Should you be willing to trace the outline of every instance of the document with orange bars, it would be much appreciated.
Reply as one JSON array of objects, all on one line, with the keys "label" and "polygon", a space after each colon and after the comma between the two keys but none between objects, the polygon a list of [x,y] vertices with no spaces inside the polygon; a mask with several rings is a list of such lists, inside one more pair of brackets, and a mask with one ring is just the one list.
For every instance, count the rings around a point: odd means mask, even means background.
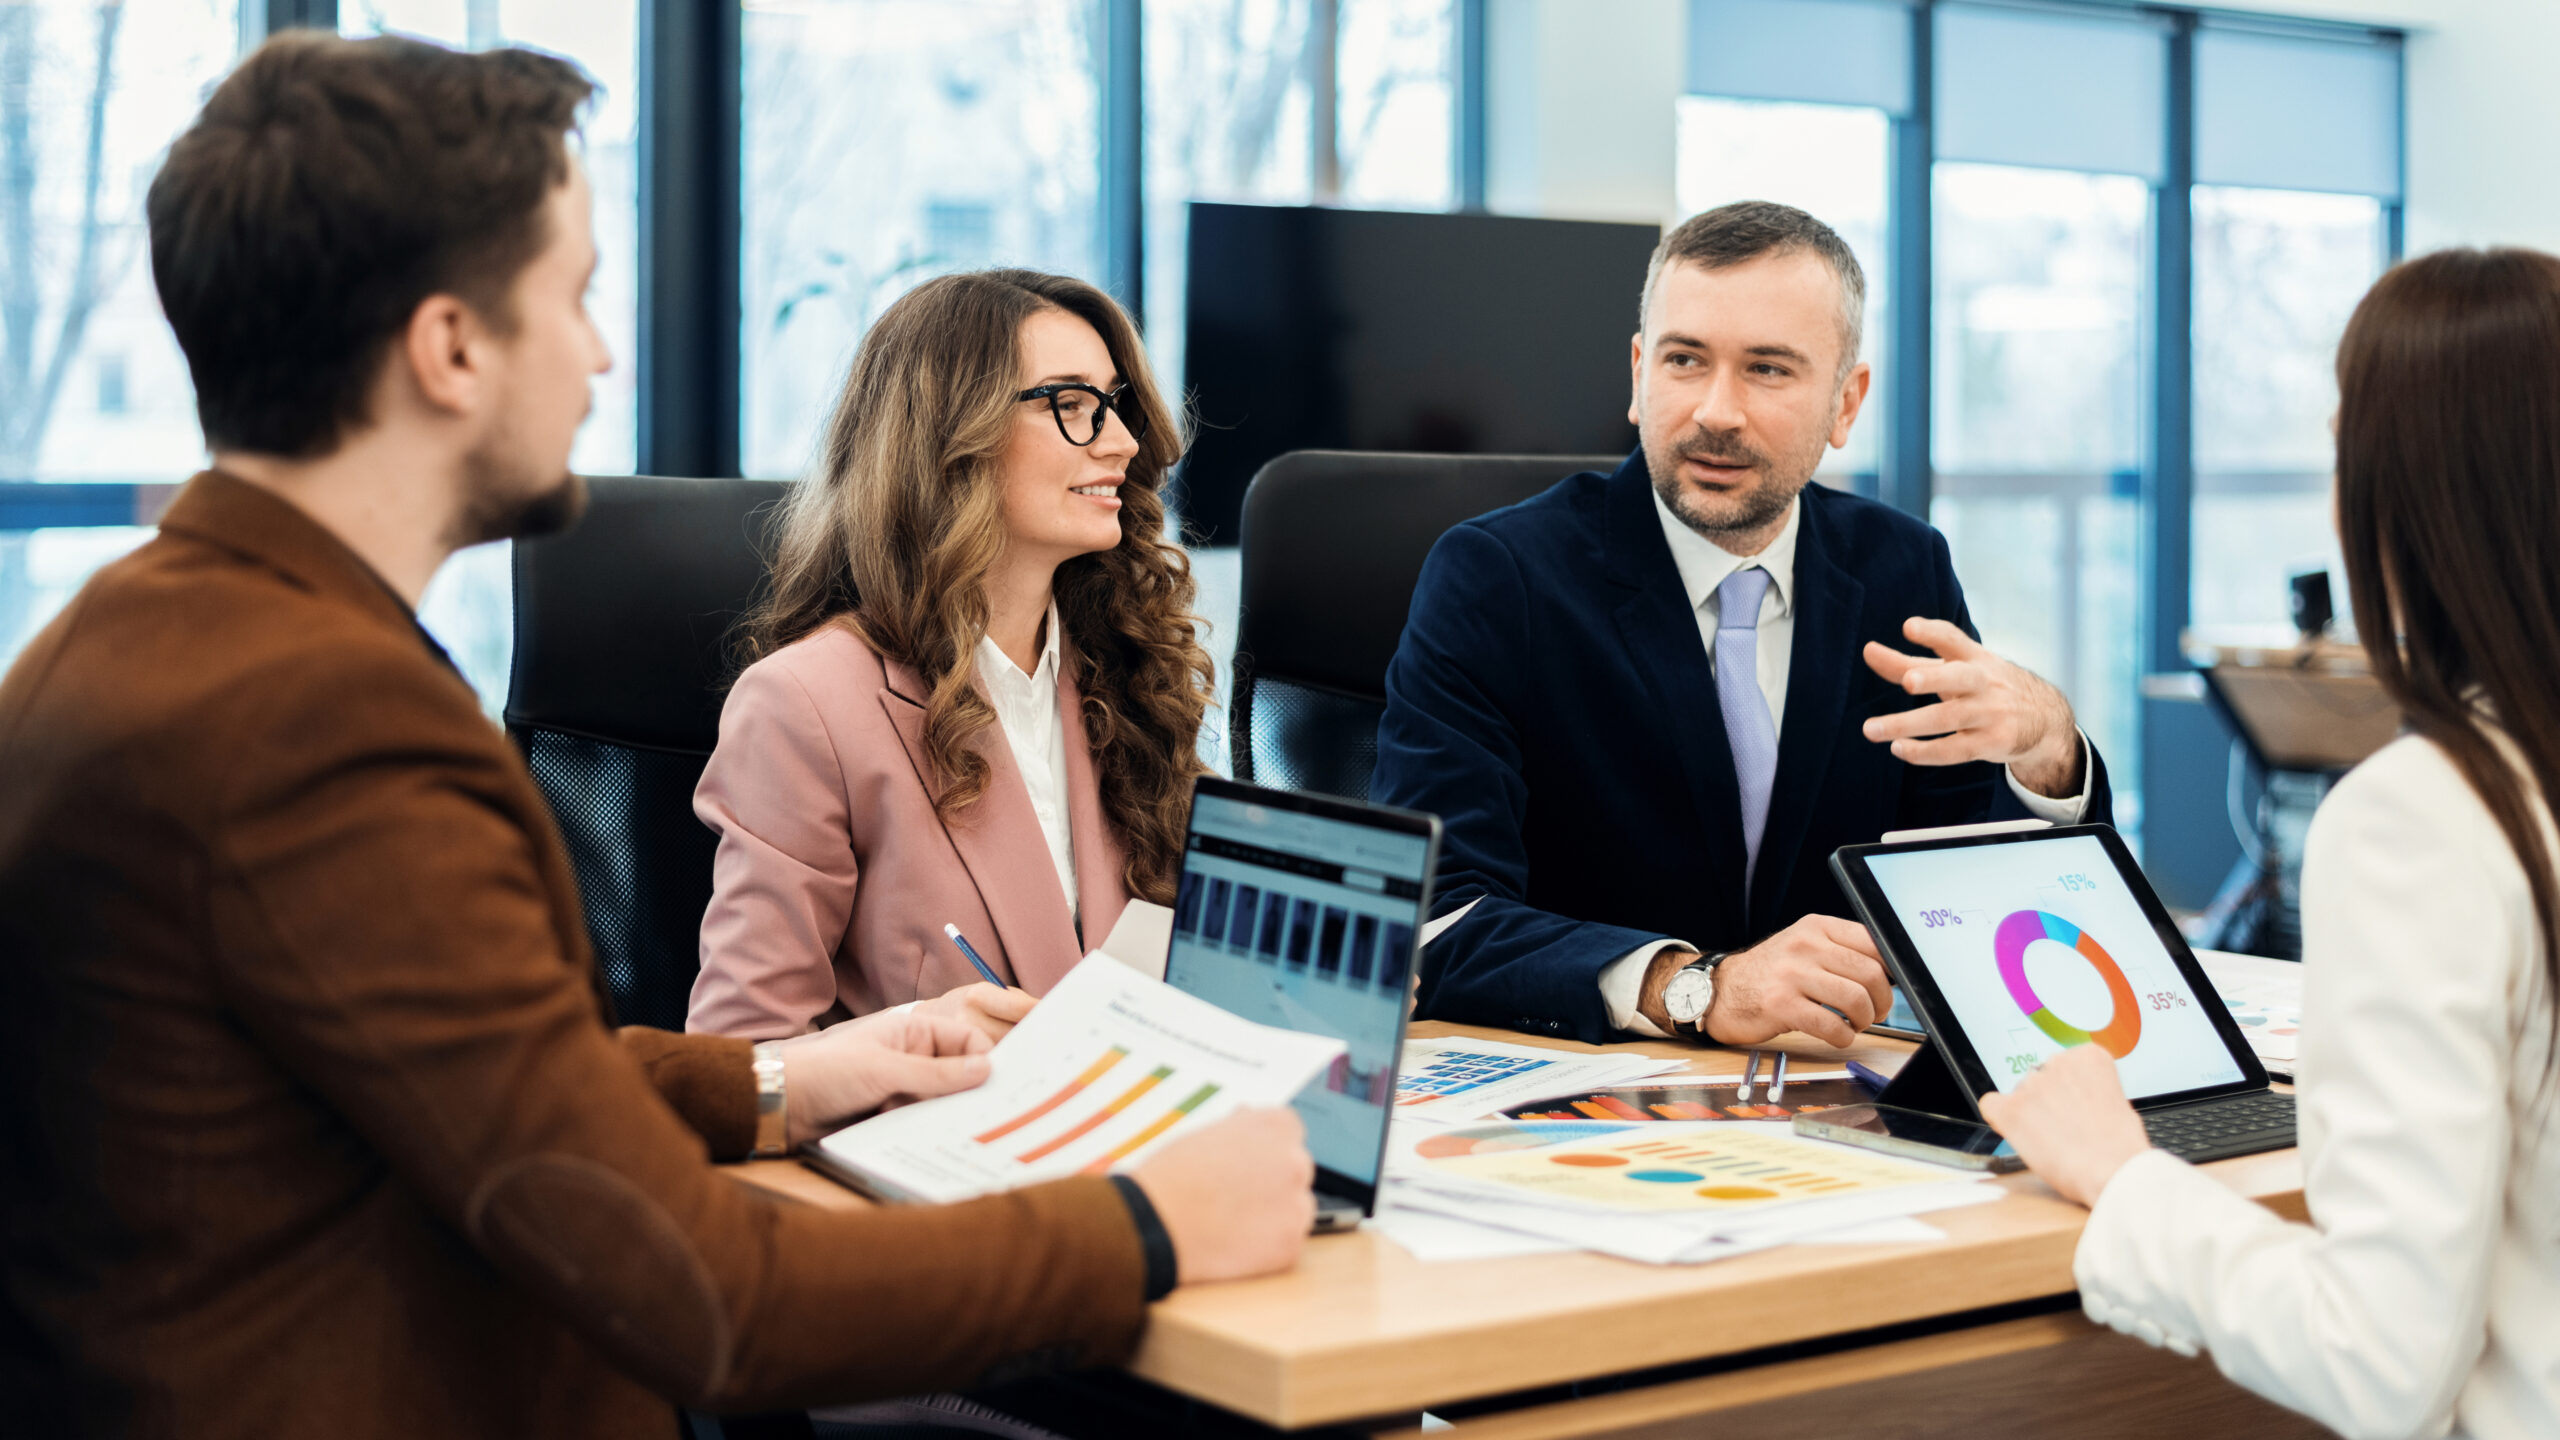
[{"label": "document with orange bars", "polygon": [[1284,1105],[1346,1051],[1341,1040],[1271,1027],[1244,1019],[1115,962],[1089,959],[1075,967],[993,1051],[990,1079],[974,1090],[891,1110],[831,1135],[811,1148],[807,1158],[818,1168],[878,1198],[902,1202],[947,1202],[1081,1173],[1099,1174],[1135,1165],[1168,1140],[1240,1107]]}]

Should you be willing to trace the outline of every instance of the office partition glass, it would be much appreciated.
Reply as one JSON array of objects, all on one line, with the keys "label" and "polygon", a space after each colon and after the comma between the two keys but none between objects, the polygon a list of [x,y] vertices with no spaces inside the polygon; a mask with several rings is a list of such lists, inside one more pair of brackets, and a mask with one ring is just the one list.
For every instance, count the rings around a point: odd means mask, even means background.
[{"label": "office partition glass", "polygon": [[1829,484],[1874,493],[1886,414],[1886,339],[1891,334],[1887,280],[1889,117],[1874,107],[1758,101],[1691,95],[1677,101],[1677,206],[1682,217],[1746,198],[1774,201],[1802,208],[1839,232],[1861,264],[1867,295],[1863,356],[1875,374],[1865,407],[1845,447],[1826,452],[1818,476]]},{"label": "office partition glass", "polygon": [[1445,209],[1452,203],[1456,27],[1453,0],[1337,0],[1336,91],[1336,142],[1343,203],[1359,207]]},{"label": "office partition glass", "polygon": [[1935,175],[1932,449],[1936,474],[1931,519],[1948,539],[1973,619],[1989,646],[2060,685],[2108,759],[2121,827],[2138,827],[2137,674],[2137,559],[2147,371],[2143,360],[2151,190],[2138,177],[1982,164],[1939,163]]},{"label": "office partition glass", "polygon": [[742,17],[742,97],[741,456],[748,475],[792,476],[808,464],[857,342],[881,309],[928,277],[957,270],[1011,263],[1099,278],[1100,6],[1092,0],[746,0]]},{"label": "office partition glass", "polygon": [[2367,196],[2201,185],[2194,188],[2194,281],[2195,489],[2193,505],[2191,626],[2235,640],[2282,641],[2290,637],[2287,579],[2298,571],[2333,568],[2333,595],[2341,618],[2348,614],[2342,574],[2335,573],[2329,493],[2334,451],[2329,423],[2336,404],[2334,354],[2346,320],[2385,263],[2387,239],[2382,202]]}]

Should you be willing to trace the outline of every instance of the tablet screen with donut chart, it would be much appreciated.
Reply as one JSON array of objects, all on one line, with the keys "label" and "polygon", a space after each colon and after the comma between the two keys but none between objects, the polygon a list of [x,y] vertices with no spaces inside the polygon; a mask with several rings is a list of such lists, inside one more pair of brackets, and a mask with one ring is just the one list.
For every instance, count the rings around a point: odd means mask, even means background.
[{"label": "tablet screen with donut chart", "polygon": [[1868,854],[1864,864],[1941,992],[1945,1008],[1999,1089],[2013,1089],[2041,1062],[2066,1048],[2093,1043],[2114,1056],[2128,1096],[2135,1099],[2234,1084],[2246,1078],[2211,1017],[2218,1003],[2195,994],[2100,840],[2086,833],[1997,844]]}]

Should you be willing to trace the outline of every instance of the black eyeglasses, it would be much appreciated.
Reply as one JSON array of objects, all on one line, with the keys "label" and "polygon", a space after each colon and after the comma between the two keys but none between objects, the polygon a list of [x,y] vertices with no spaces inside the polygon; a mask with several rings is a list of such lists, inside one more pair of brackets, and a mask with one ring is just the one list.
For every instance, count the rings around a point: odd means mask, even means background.
[{"label": "black eyeglasses", "polygon": [[1110,393],[1083,382],[1064,382],[1028,388],[1017,395],[1017,401],[1046,400],[1063,438],[1076,447],[1088,447],[1099,441],[1109,413],[1117,412],[1133,440],[1144,440],[1150,426],[1141,399],[1132,385],[1125,383]]}]

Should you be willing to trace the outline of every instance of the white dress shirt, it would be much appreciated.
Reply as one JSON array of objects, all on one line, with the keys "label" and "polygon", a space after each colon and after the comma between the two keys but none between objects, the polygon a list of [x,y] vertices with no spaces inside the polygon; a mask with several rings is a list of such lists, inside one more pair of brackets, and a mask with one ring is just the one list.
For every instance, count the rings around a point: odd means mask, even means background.
[{"label": "white dress shirt", "polygon": [[1044,625],[1045,640],[1035,671],[1027,675],[991,638],[981,636],[976,666],[1028,791],[1061,883],[1071,918],[1080,918],[1067,795],[1065,743],[1058,690],[1060,618],[1053,598]]},{"label": "white dress shirt", "polygon": [[[1783,737],[1797,593],[1794,563],[1803,510],[1801,498],[1794,501],[1779,535],[1758,554],[1744,558],[1722,548],[1682,521],[1656,493],[1652,500],[1698,626],[1711,670],[1722,609],[1717,589],[1736,571],[1749,567],[1763,568],[1772,580],[1762,599],[1755,650],[1756,678],[1779,734]],[[1598,981],[1613,1027],[1659,1038],[1662,1033],[1637,1010],[1645,974],[1655,956],[1664,948],[1697,948],[1681,940],[1663,940],[1644,945],[1604,967]],[[2084,784],[2076,798],[2054,801],[2020,785],[2013,771],[2006,771],[2010,788],[2032,816],[2060,824],[2077,823],[2087,810],[2090,786],[2086,736],[2082,736]]]},{"label": "white dress shirt", "polygon": [[[2302,872],[2304,992],[2297,1086],[2309,1225],[2288,1223],[2164,1152],[2148,1151],[2123,1167],[2100,1196],[2076,1250],[2075,1275],[2091,1318],[2184,1354],[2204,1348],[2232,1381],[2351,1437],[2461,1435],[2486,1440],[2560,1437],[2560,1092],[2544,1092],[2553,1006],[2526,872],[2490,814],[2441,749],[2413,736],[2390,744],[2343,781],[2316,812]],[[2548,848],[2560,843],[2542,806],[2532,807]]]}]

